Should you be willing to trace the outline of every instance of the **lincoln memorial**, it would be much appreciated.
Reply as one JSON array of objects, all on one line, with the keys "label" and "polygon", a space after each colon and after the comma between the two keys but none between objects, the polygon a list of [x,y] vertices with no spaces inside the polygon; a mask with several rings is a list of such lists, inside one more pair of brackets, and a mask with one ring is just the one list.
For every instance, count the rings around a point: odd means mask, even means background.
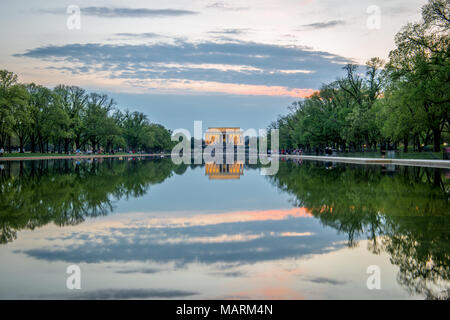
[{"label": "lincoln memorial", "polygon": [[244,139],[243,132],[240,128],[234,127],[210,127],[205,134],[205,141],[206,145],[222,145],[243,146],[244,144]]}]

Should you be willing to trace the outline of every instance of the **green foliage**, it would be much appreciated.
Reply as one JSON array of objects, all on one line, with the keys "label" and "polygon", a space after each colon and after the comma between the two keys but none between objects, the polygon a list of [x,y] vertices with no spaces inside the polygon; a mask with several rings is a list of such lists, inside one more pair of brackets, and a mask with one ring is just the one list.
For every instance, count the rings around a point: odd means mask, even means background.
[{"label": "green foliage", "polygon": [[279,128],[282,139],[281,147],[285,149],[303,147],[309,149],[316,147],[335,146],[340,146],[344,147],[348,144],[356,147],[362,144],[370,145],[375,143],[380,135],[376,122],[376,113],[373,106],[376,102],[381,90],[381,69],[382,61],[378,59],[372,59],[367,64],[366,76],[357,75],[357,67],[353,65],[348,65],[344,68],[347,73],[346,77],[324,86],[316,93],[309,98],[295,103],[290,108],[290,112],[287,116],[279,118],[277,122],[272,124],[270,128]]},{"label": "green foliage", "polygon": [[38,150],[42,153],[48,152],[50,143],[54,151],[59,152],[63,150],[67,153],[74,150],[81,149],[103,150],[109,152],[120,149],[127,150],[165,151],[172,147],[169,130],[158,124],[151,123],[143,113],[127,111],[123,113],[115,107],[115,102],[105,94],[87,93],[84,89],[74,86],[59,85],[52,90],[32,83],[25,85],[19,83],[16,75],[5,70],[0,70],[0,147],[11,146],[11,138],[17,139],[22,153],[28,142],[32,153]]},{"label": "green foliage", "polygon": [[388,62],[385,67],[383,61],[378,58],[373,58],[366,63],[366,74],[360,74],[357,66],[350,64],[344,67],[345,76],[332,83],[323,86],[318,93],[303,101],[297,102],[291,107],[288,115],[281,117],[269,126],[280,130],[280,147],[286,149],[302,147],[310,150],[319,147],[330,146],[344,150],[348,147],[354,151],[373,150],[379,145],[403,143],[405,152],[408,150],[408,143],[412,142],[421,152],[422,144],[427,145],[432,138],[435,152],[440,152],[441,142],[448,142],[450,120],[449,116],[450,100],[450,62],[449,58],[450,28],[450,2],[445,0],[431,0],[422,9],[423,22],[406,25],[396,36],[396,49],[390,52]]},{"label": "green foliage", "polygon": [[[440,151],[441,138],[444,131],[448,132],[449,126],[450,91],[450,61],[449,57],[450,51],[450,2],[443,0],[430,0],[428,4],[423,7],[422,12],[423,21],[419,23],[409,23],[397,34],[395,39],[397,48],[391,52],[389,56],[390,60],[387,66],[387,73],[391,82],[391,86],[398,99],[402,99],[408,104],[412,118],[411,119],[416,125],[415,134],[421,131],[421,127],[432,131],[434,141],[434,151]],[[402,112],[403,106],[397,104],[397,113]]]}]

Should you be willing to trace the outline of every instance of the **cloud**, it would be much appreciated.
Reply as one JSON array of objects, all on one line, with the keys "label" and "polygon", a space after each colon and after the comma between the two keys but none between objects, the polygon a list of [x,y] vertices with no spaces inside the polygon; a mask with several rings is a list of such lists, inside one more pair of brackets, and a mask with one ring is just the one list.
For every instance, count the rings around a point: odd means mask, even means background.
[{"label": "cloud", "polygon": [[140,87],[154,90],[171,87],[175,90],[185,89],[190,91],[217,92],[240,94],[286,95],[301,97],[309,95],[323,83],[332,81],[341,71],[343,65],[352,61],[348,59],[328,52],[315,51],[308,47],[267,44],[240,41],[219,43],[212,41],[193,43],[180,40],[173,43],[159,43],[136,45],[123,45],[90,43],[86,44],[70,44],[59,46],[52,45],[33,49],[14,56],[39,59],[48,61],[53,69],[62,68],[67,72],[69,67],[72,74],[101,75],[112,81],[117,81],[121,86],[125,80],[130,87]]},{"label": "cloud", "polygon": [[207,33],[214,34],[221,34],[232,35],[245,34],[247,33],[249,29],[248,29],[229,28],[226,29],[210,31]]},{"label": "cloud", "polygon": [[198,295],[198,293],[194,292],[178,290],[158,289],[99,289],[101,290],[96,290],[70,294],[58,294],[56,298],[60,298],[74,300],[105,300],[128,299],[139,299],[162,298],[168,299],[171,298],[181,298],[190,296],[194,295]]},{"label": "cloud", "polygon": [[237,7],[228,5],[223,2],[216,2],[207,6],[207,8],[217,9],[221,10],[230,11],[240,11],[247,10],[250,8],[246,7]]},{"label": "cloud", "polygon": [[[143,18],[166,17],[170,17],[191,15],[198,14],[198,12],[188,10],[172,9],[158,9],[136,8],[114,7],[98,7],[93,6],[89,7],[85,7],[80,9],[83,15],[99,17],[104,18]],[[56,14],[65,14],[65,9],[55,9],[51,10],[41,10],[41,12]]]},{"label": "cloud", "polygon": [[300,30],[312,29],[316,30],[319,29],[323,29],[330,28],[338,26],[346,25],[346,22],[341,20],[330,20],[332,21],[322,22],[313,23],[309,24],[300,26]]},{"label": "cloud", "polygon": [[128,38],[137,38],[142,39],[153,38],[157,38],[162,36],[156,33],[115,33],[114,36]]}]

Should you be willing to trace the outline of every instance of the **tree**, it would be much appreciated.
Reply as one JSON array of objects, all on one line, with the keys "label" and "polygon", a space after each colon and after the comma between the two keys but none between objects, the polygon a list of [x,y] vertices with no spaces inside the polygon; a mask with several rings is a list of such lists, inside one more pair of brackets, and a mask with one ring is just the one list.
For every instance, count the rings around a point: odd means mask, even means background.
[{"label": "tree", "polygon": [[30,117],[31,121],[29,129],[29,136],[31,147],[31,152],[34,153],[38,145],[40,152],[44,152],[44,146],[48,141],[51,135],[49,127],[53,124],[49,122],[54,118],[51,114],[52,108],[52,104],[55,98],[53,92],[49,89],[32,83],[27,85],[28,97],[28,105],[30,109]]},{"label": "tree", "polygon": [[151,138],[148,130],[149,122],[147,117],[145,114],[138,112],[131,112],[127,110],[124,115],[123,123],[124,137],[128,146],[132,149],[139,149],[145,146]]},{"label": "tree", "polygon": [[3,148],[8,143],[9,152],[11,147],[10,142],[11,136],[13,133],[13,128],[16,122],[14,115],[14,108],[17,106],[22,106],[26,104],[27,98],[27,94],[23,86],[18,83],[18,77],[13,73],[6,70],[0,70],[0,147]]},{"label": "tree", "polygon": [[12,114],[14,121],[12,126],[12,130],[18,138],[19,142],[20,152],[24,154],[24,144],[28,141],[30,129],[33,122],[31,115],[31,109],[28,103],[29,98],[28,93],[25,86],[20,84],[21,85],[17,85],[17,89],[21,93],[15,93],[23,98],[21,99],[14,99],[11,104],[12,110]]},{"label": "tree", "polygon": [[101,141],[109,136],[117,134],[117,132],[110,132],[111,129],[116,131],[113,121],[110,121],[108,117],[110,112],[115,104],[114,100],[103,94],[90,93],[87,100],[87,105],[83,120],[84,122],[83,129],[86,141],[90,142],[92,148],[96,151],[99,147],[100,140]]},{"label": "tree", "polygon": [[431,0],[422,8],[422,23],[410,23],[401,30],[396,36],[396,49],[390,52],[388,67],[389,75],[394,81],[405,82],[409,84],[410,92],[417,104],[416,121],[424,122],[433,134],[434,152],[440,151],[441,138],[443,130],[449,126],[450,90],[450,62],[449,58],[450,28],[450,2],[445,0]]},{"label": "tree", "polygon": [[347,75],[332,83],[323,85],[319,92],[304,100],[294,103],[289,109],[290,113],[284,117],[280,117],[277,122],[271,124],[271,128],[279,128],[281,140],[279,145],[283,148],[295,148],[302,147],[307,149],[316,148],[322,148],[329,146],[346,150],[348,143],[355,151],[360,149],[365,142],[367,148],[374,147],[381,138],[381,134],[376,122],[376,111],[373,106],[381,94],[383,77],[381,71],[383,61],[377,58],[373,58],[367,62],[365,76],[358,75],[357,66],[351,64],[344,67]]},{"label": "tree", "polygon": [[144,145],[147,149],[151,149],[155,151],[163,151],[171,148],[172,144],[170,131],[166,130],[162,125],[158,124],[153,124],[153,123],[149,125],[149,130],[150,140]]},{"label": "tree", "polygon": [[346,99],[350,98],[351,110],[347,118],[349,126],[347,139],[352,140],[359,145],[363,140],[368,148],[372,145],[376,146],[376,142],[379,137],[379,132],[375,122],[375,116],[372,108],[380,94],[382,89],[382,80],[381,69],[383,65],[383,61],[378,58],[373,58],[366,63],[366,76],[364,77],[357,74],[357,66],[350,64],[343,68],[346,72],[346,77],[342,78],[337,81],[339,88],[347,94]]},{"label": "tree", "polygon": [[62,108],[69,118],[69,122],[67,124],[67,133],[64,138],[64,144],[65,152],[69,152],[69,146],[72,140],[77,150],[81,146],[83,131],[83,124],[82,119],[87,107],[86,105],[88,97],[84,89],[76,86],[69,86],[59,85],[53,91],[59,96]]}]

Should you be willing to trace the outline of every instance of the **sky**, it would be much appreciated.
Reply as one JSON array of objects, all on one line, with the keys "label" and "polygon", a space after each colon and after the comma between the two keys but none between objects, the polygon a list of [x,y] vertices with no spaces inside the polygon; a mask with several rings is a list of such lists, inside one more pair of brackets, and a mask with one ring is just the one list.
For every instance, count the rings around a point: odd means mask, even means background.
[{"label": "sky", "polygon": [[[118,108],[144,112],[152,122],[158,122],[173,130],[183,127],[193,132],[193,120],[202,120],[204,128],[214,126],[229,126],[250,129],[266,128],[280,114],[284,114],[291,103],[310,95],[324,84],[343,75],[342,67],[348,63],[359,64],[362,73],[364,63],[372,57],[386,58],[395,45],[394,36],[406,23],[420,20],[420,9],[427,0],[293,0],[223,1],[214,0],[90,1],[75,0],[33,1],[0,1],[0,68],[17,73],[21,82],[34,82],[50,87],[60,84],[80,86],[91,91],[106,93],[115,99]],[[80,9],[78,17],[76,8]]]}]

